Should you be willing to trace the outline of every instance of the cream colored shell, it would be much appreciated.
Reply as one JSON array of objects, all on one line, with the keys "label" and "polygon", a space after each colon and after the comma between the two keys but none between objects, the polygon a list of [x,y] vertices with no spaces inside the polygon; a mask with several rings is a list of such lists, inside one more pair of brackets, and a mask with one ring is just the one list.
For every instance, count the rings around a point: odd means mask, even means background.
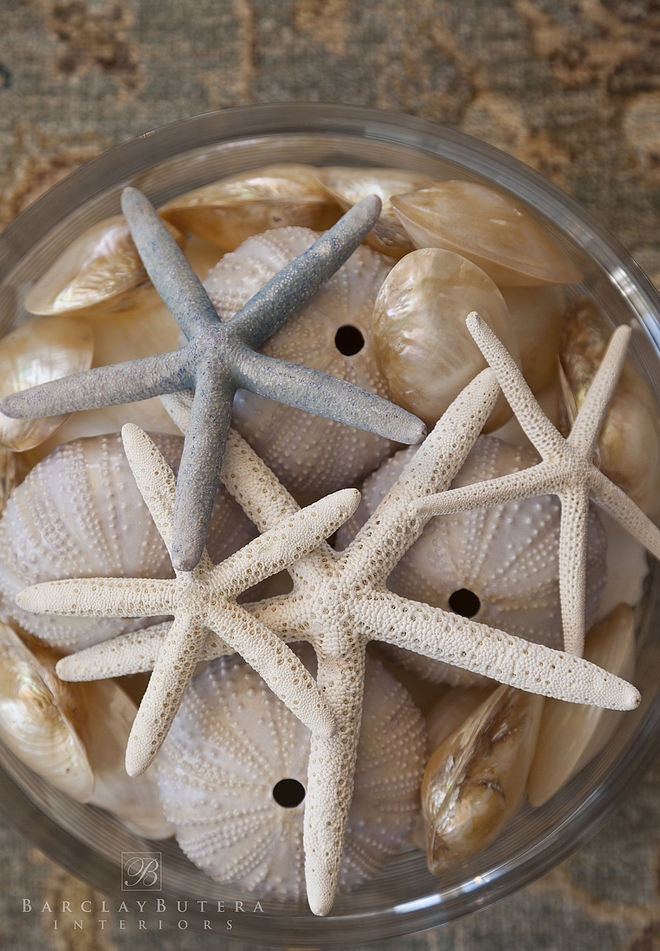
[{"label": "cream colored shell", "polygon": [[[289,778],[306,787],[310,733],[237,655],[213,661],[191,684],[157,761],[159,786],[165,812],[175,827],[178,843],[189,858],[215,880],[231,883],[260,897],[298,900],[304,896],[303,819],[305,800],[290,808],[279,805],[272,793],[277,782]],[[392,854],[402,849],[419,809],[419,793],[426,741],[423,720],[402,686],[375,660],[367,659],[365,698],[354,790],[339,887],[349,889],[376,874]],[[307,645],[300,656],[313,663],[313,652]]]}]

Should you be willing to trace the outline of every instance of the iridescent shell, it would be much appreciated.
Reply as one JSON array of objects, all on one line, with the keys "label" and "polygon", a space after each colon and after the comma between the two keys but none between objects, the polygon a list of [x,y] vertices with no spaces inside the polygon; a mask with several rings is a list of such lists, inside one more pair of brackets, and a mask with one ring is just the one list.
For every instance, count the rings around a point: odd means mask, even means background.
[{"label": "iridescent shell", "polygon": [[427,826],[427,854],[430,871],[440,875],[445,869],[478,853],[493,841],[519,809],[525,794],[525,784],[536,745],[545,698],[505,686],[501,686],[433,752],[426,769],[422,789],[422,804]]},{"label": "iridescent shell", "polygon": [[[528,797],[532,805],[540,806],[596,755],[605,746],[617,727],[623,714],[618,711],[548,699],[544,709],[536,751],[527,782]],[[585,639],[584,657],[591,662],[629,681],[633,679],[635,667],[635,640],[633,612],[629,604],[619,604],[607,617],[588,632]]]},{"label": "iridescent shell", "polygon": [[[371,325],[374,299],[391,266],[384,257],[368,248],[361,246],[332,278],[262,346],[261,351],[270,356],[313,367],[356,384],[385,398],[390,394],[377,367],[373,349]],[[235,397],[233,424],[291,492],[317,494],[329,493],[357,481],[375,468],[389,452],[392,444],[384,438],[265,399],[240,389]],[[249,238],[237,251],[224,257],[203,282],[222,320],[229,320],[270,277],[311,245],[318,235],[305,228],[286,228]]]},{"label": "iridescent shell", "polygon": [[[239,657],[216,659],[191,683],[157,761],[157,776],[165,812],[173,824],[179,844],[188,857],[214,879],[232,883],[260,897],[298,900],[304,896],[303,850],[302,835],[310,733]],[[419,793],[426,741],[423,720],[402,686],[376,661],[367,657],[365,699],[353,797],[339,886],[346,890],[377,873],[391,855],[402,849],[419,810]],[[302,644],[305,663],[311,663],[313,651]]]},{"label": "iridescent shell", "polygon": [[210,241],[226,251],[233,251],[249,236],[272,229],[294,226],[325,230],[337,221],[341,213],[339,207],[317,180],[317,169],[307,165],[281,164],[239,173],[176,197],[160,210],[161,216],[180,229]]},{"label": "iridescent shell", "polygon": [[439,247],[462,254],[480,267],[500,286],[514,285],[569,284],[581,280],[582,275],[566,253],[545,228],[535,220],[522,202],[510,195],[493,187],[467,181],[450,180],[437,182],[407,195],[394,196],[391,202],[416,248]]},{"label": "iridescent shell", "polygon": [[[387,582],[389,588],[403,596],[459,613],[514,635],[559,649],[563,647],[557,560],[561,505],[555,496],[544,496],[432,519],[420,537],[395,567]],[[523,469],[539,461],[531,451],[510,445],[492,436],[480,436],[451,487],[467,485]],[[357,513],[339,535],[342,545],[365,522],[416,450],[401,450],[363,484],[363,499]],[[588,626],[593,622],[605,584],[606,535],[595,509],[589,509],[586,611]],[[424,668],[434,680],[435,662],[425,662]]]},{"label": "iridescent shell", "polygon": [[[87,322],[64,317],[34,318],[0,339],[0,398],[89,368],[92,362],[93,341],[91,328]],[[0,413],[0,446],[16,451],[29,450],[45,441],[67,419],[67,415],[33,419],[12,419]]]},{"label": "iridescent shell", "polygon": [[[470,312],[477,311],[501,340],[516,361],[520,361],[515,329],[502,294],[486,273],[464,257],[451,251],[433,248],[411,252],[395,265],[383,282],[375,302],[373,316],[373,334],[378,365],[396,402],[433,426],[462,390],[487,364],[467,329],[465,321]],[[492,429],[502,425],[511,414],[511,408],[501,395],[487,426]]]},{"label": "iridescent shell", "polygon": [[392,195],[401,195],[431,183],[431,177],[407,170],[386,168],[360,168],[336,166],[319,169],[317,173],[318,178],[345,212],[364,197],[375,194],[381,198],[382,208],[379,220],[364,241],[375,250],[393,257],[399,258],[413,250],[414,246],[399,221],[390,201]]},{"label": "iridescent shell", "polygon": [[[11,619],[46,642],[68,652],[143,625],[126,619],[80,618],[32,614],[16,607],[14,596],[27,585],[60,578],[108,576],[147,577],[173,577],[170,560],[164,544],[141,497],[126,458],[119,433],[79,440],[63,445],[36,466],[12,494],[0,521],[0,611],[4,619]],[[224,489],[218,493],[207,544],[213,560],[220,560],[240,547],[257,534],[252,524]],[[153,440],[176,470],[183,443],[182,437],[155,435]]]},{"label": "iridescent shell", "polygon": [[501,292],[507,306],[516,333],[520,354],[520,365],[526,381],[536,395],[551,383],[557,375],[560,340],[566,306],[564,288],[557,286],[539,287],[502,287]]},{"label": "iridescent shell", "polygon": [[[30,290],[24,301],[25,308],[31,313],[47,316],[81,313],[92,314],[107,314],[134,304],[138,300],[142,289],[151,288],[151,284],[122,215],[100,221],[74,240]],[[170,224],[166,223],[168,229],[179,245],[183,246],[184,236]]]},{"label": "iridescent shell", "polygon": [[[660,410],[648,384],[629,357],[625,362],[620,380],[606,416],[598,442],[596,461],[603,472],[626,492],[649,517],[656,519],[660,514]],[[561,360],[563,391],[567,418],[566,429],[570,427],[600,364],[612,331],[611,326],[590,300],[580,299],[573,304],[568,313],[561,345]]]}]

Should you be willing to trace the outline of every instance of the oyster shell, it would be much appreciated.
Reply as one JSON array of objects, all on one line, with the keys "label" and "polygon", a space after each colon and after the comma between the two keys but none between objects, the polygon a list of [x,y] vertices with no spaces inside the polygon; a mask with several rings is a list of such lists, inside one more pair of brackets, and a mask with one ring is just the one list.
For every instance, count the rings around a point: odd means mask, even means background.
[{"label": "oyster shell", "polygon": [[317,180],[317,168],[300,164],[281,164],[240,173],[178,196],[160,209],[161,216],[181,230],[203,238],[219,246],[225,251],[234,251],[247,237],[268,230],[291,226],[300,226],[322,231],[332,226],[341,215],[340,209]]},{"label": "oyster shell", "polygon": [[[214,660],[190,685],[157,761],[157,776],[165,812],[171,818],[181,848],[194,863],[218,881],[230,882],[263,898],[302,899],[304,891],[302,830],[310,733],[238,656]],[[353,797],[339,886],[348,889],[373,876],[404,844],[419,809],[419,793],[425,744],[424,722],[403,687],[375,660],[367,656],[365,701]],[[302,644],[301,657],[311,666],[314,651]]]},{"label": "oyster shell", "polygon": [[506,303],[516,332],[520,354],[520,365],[526,380],[533,392],[537,394],[552,383],[557,374],[560,340],[566,305],[564,288],[559,286],[539,287],[502,287],[501,292]]},{"label": "oyster shell", "polygon": [[393,196],[391,202],[403,225],[417,248],[438,247],[462,254],[484,270],[499,285],[569,284],[581,280],[582,274],[547,230],[534,219],[522,202],[507,193],[485,185],[469,181],[449,180],[440,181],[406,195]]},{"label": "oyster shell", "polygon": [[434,751],[427,765],[422,786],[422,806],[427,825],[427,857],[430,870],[438,875],[454,863],[466,860],[483,849],[493,841],[519,809],[525,794],[525,784],[536,745],[544,700],[541,696],[529,694],[511,687],[501,686]]},{"label": "oyster shell", "polygon": [[[262,346],[261,351],[270,356],[312,367],[349,381],[387,398],[390,393],[377,367],[373,349],[371,326],[374,298],[391,265],[385,258],[368,248],[361,246],[326,284]],[[393,445],[384,438],[271,401],[240,389],[234,400],[233,425],[292,492],[321,495],[357,482],[380,463]],[[249,238],[238,250],[225,256],[203,282],[222,320],[229,320],[264,283],[286,264],[307,249],[318,236],[306,228],[286,228]]]},{"label": "oyster shell", "polygon": [[[15,595],[27,585],[60,578],[108,576],[150,577],[173,577],[171,562],[163,542],[137,488],[118,433],[80,439],[63,445],[39,463],[14,491],[0,520],[0,615],[6,620],[11,620],[48,643],[68,652],[89,645],[143,625],[126,619],[59,617],[28,613],[14,604]],[[212,558],[219,561],[257,535],[253,525],[223,488],[216,499],[207,546]],[[181,436],[154,436],[155,443],[176,469],[184,441]]]},{"label": "oyster shell", "polygon": [[317,177],[345,212],[363,198],[374,193],[381,197],[382,207],[380,219],[364,241],[375,250],[393,257],[399,258],[412,251],[414,246],[401,224],[391,204],[391,196],[409,192],[431,183],[431,177],[407,170],[386,168],[360,168],[336,166],[323,168],[317,171]]},{"label": "oyster shell", "polygon": [[[27,294],[24,303],[29,312],[45,316],[83,313],[90,314],[108,314],[133,304],[143,288],[151,288],[151,283],[143,266],[123,216],[116,216],[99,222],[72,242]],[[172,224],[166,223],[169,231],[182,248],[185,238]]]},{"label": "oyster shell", "polygon": [[[34,318],[0,339],[0,398],[89,368],[92,362],[93,340],[91,328],[87,322],[64,317]],[[0,446],[15,451],[29,450],[45,441],[67,419],[67,415],[34,419],[11,419],[0,412]]]},{"label": "oyster shell", "polygon": [[436,750],[445,739],[463,724],[466,719],[490,696],[496,688],[491,681],[488,686],[460,687],[450,688],[433,706],[425,715],[427,729],[428,745],[431,750]]},{"label": "oyster shell", "polygon": [[[470,311],[478,311],[505,345],[516,361],[520,360],[515,329],[506,304],[498,288],[483,270],[459,254],[436,248],[427,248],[410,253],[395,265],[383,282],[375,302],[373,316],[373,334],[378,365],[396,402],[431,425],[435,424],[458,394],[487,364],[467,329],[465,319]],[[511,409],[501,395],[487,427],[492,429],[502,425],[511,416]]]},{"label": "oyster shell", "polygon": [[[622,713],[616,711],[551,699],[547,701],[542,717],[537,747],[527,782],[527,789],[530,802],[533,806],[541,806],[605,746],[619,724]],[[633,612],[629,604],[620,604],[609,613],[607,617],[588,632],[585,639],[584,658],[627,680],[633,679],[635,666],[635,641]]]}]

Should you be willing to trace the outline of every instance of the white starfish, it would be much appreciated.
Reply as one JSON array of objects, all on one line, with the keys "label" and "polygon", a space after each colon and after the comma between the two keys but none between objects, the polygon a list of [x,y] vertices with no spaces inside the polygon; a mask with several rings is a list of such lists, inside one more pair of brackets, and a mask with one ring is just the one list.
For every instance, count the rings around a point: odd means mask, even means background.
[{"label": "white starfish", "polygon": [[603,422],[622,370],[631,333],[629,326],[621,326],[615,331],[567,439],[563,438],[542,410],[511,356],[483,319],[475,311],[467,317],[467,326],[492,369],[522,428],[543,460],[535,466],[495,479],[429,497],[414,506],[414,513],[425,518],[480,508],[490,505],[549,494],[557,494],[561,502],[559,554],[559,583],[565,650],[582,657],[584,641],[588,506],[590,498],[600,505],[651,553],[660,559],[660,531],[629,497],[593,464],[593,456]]},{"label": "white starfish", "polygon": [[[210,630],[223,638],[224,652],[237,652],[259,673],[271,689],[314,734],[331,735],[336,725],[333,715],[314,680],[296,655],[268,628],[236,602],[236,597],[255,583],[293,564],[335,531],[355,510],[361,496],[356,489],[345,489],[272,523],[272,528],[215,567],[205,551],[197,567],[191,571],[176,571],[174,579],[114,578],[69,579],[38,584],[23,590],[16,599],[23,609],[43,613],[107,617],[144,617],[174,614],[174,620],[163,639],[150,681],[134,722],[126,752],[126,771],[133,776],[145,771],[162,744],[195,667],[199,652]],[[125,450],[141,494],[171,555],[176,481],[172,471],[150,438],[139,427],[129,424],[122,429]]]},{"label": "white starfish", "polygon": [[[422,531],[428,518],[409,515],[411,504],[427,494],[450,485],[494,405],[499,389],[490,370],[485,370],[457,398],[348,549],[336,553],[325,542],[289,569],[294,582],[292,593],[250,606],[255,616],[287,640],[307,640],[314,646],[318,660],[318,684],[336,719],[337,731],[331,738],[312,736],[306,797],[304,841],[308,900],[314,914],[327,914],[333,903],[351,797],[362,706],[365,649],[369,640],[385,641],[528,690],[575,701],[632,709],[640,700],[635,688],[587,662],[514,637],[462,617],[395,595],[384,584],[393,567]],[[244,441],[231,432],[221,480],[262,531],[298,510],[296,502]],[[63,659],[57,670],[65,679],[90,679],[144,669],[156,662],[163,632],[155,629],[130,634]],[[209,658],[226,652],[226,645],[209,637],[201,655]],[[185,412],[176,421],[185,429]],[[169,403],[182,397],[167,397]]]}]

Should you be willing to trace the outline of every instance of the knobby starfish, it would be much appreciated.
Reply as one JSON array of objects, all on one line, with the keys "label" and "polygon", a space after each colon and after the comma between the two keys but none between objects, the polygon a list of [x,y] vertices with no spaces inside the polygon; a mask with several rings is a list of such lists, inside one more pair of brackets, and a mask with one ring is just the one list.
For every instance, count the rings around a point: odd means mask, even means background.
[{"label": "knobby starfish", "polygon": [[[384,641],[534,692],[573,701],[627,709],[637,706],[639,695],[633,686],[583,660],[506,634],[449,612],[400,597],[387,590],[385,580],[400,558],[419,536],[429,518],[410,513],[413,502],[447,486],[459,470],[494,404],[500,390],[490,370],[484,371],[459,395],[350,546],[337,553],[325,542],[290,568],[293,592],[250,606],[254,616],[287,641],[306,640],[314,646],[318,661],[317,682],[338,726],[331,738],[312,735],[306,796],[304,842],[308,901],[314,914],[328,914],[334,899],[352,790],[362,707],[365,653],[369,640]],[[231,432],[221,479],[262,532],[298,511],[298,504],[244,441]],[[166,630],[164,626],[123,636],[60,660],[57,673],[65,679],[84,680],[150,669],[157,661]],[[210,634],[199,656],[209,659],[227,652],[227,645]],[[185,414],[174,418],[185,430]],[[182,403],[185,396],[167,398]]]},{"label": "knobby starfish", "polygon": [[[164,640],[135,720],[127,745],[126,764],[128,775],[138,775],[147,768],[164,740],[195,667],[199,652],[210,630],[223,638],[225,652],[237,652],[258,672],[273,691],[311,731],[328,737],[335,728],[334,716],[314,680],[296,655],[259,620],[235,602],[237,596],[255,583],[293,564],[335,531],[355,511],[361,494],[355,489],[345,489],[272,523],[272,528],[215,567],[204,549],[198,566],[191,572],[176,572],[175,579],[113,578],[70,579],[39,584],[23,590],[15,600],[26,610],[56,614],[107,617],[175,616]],[[138,427],[128,423],[122,431],[126,453],[141,493],[167,548],[171,548],[175,486],[173,472],[150,438]]]},{"label": "knobby starfish", "polygon": [[376,195],[364,198],[310,248],[275,275],[229,322],[222,323],[204,288],[146,197],[135,188],[124,189],[121,207],[145,267],[153,283],[189,341],[176,351],[83,372],[8,396],[0,402],[1,411],[11,417],[43,417],[146,399],[194,387],[195,397],[179,470],[172,547],[173,566],[178,570],[192,570],[201,557],[220,474],[235,393],[238,388],[404,443],[417,443],[426,435],[423,423],[405,410],[352,384],[313,369],[265,356],[254,351],[349,258],[378,219],[381,203]]},{"label": "knobby starfish", "polygon": [[492,369],[522,428],[543,460],[534,466],[499,478],[435,495],[416,503],[414,513],[425,518],[548,494],[558,494],[561,504],[560,538],[558,555],[560,594],[565,650],[582,657],[584,643],[588,508],[590,498],[600,505],[656,557],[660,559],[660,531],[629,497],[593,464],[593,458],[602,425],[621,373],[631,333],[629,326],[621,326],[615,331],[567,439],[563,438],[542,410],[510,354],[481,317],[475,311],[467,317],[467,327]]}]

